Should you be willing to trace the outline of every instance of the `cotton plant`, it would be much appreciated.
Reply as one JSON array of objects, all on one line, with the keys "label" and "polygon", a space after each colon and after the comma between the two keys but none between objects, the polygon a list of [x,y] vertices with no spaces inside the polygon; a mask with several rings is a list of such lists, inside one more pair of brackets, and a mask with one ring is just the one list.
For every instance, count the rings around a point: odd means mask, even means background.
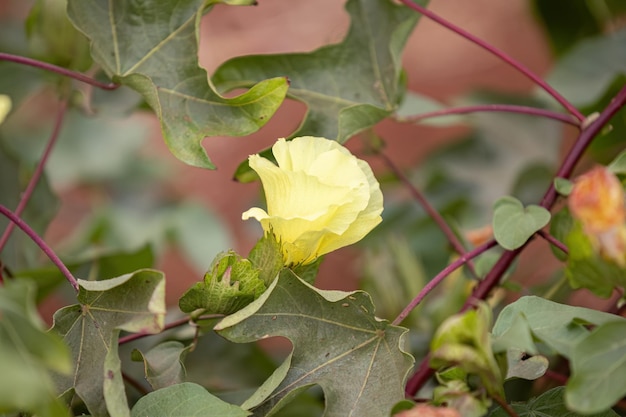
[{"label": "cotton plant", "polygon": [[305,136],[287,140],[280,137],[271,149],[277,163],[257,154],[249,156],[249,165],[258,175],[262,183],[267,204],[267,210],[255,206],[242,214],[242,220],[256,219],[261,225],[264,233],[247,260],[232,251],[218,255],[202,281],[190,289],[180,301],[179,305],[184,312],[228,314],[235,312],[260,296],[264,289],[284,270],[290,270],[309,283],[313,280],[322,257],[326,254],[359,241],[382,221],[383,197],[380,186],[367,162],[357,158],[346,148],[337,142],[320,137]]}]

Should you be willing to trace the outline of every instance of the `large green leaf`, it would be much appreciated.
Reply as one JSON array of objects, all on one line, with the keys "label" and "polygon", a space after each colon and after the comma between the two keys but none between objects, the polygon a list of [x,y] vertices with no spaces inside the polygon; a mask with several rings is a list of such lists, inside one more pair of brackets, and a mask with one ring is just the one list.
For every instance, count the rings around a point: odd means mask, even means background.
[{"label": "large green leaf", "polygon": [[172,417],[181,416],[192,417],[199,416],[240,417],[244,417],[250,414],[239,407],[226,403],[208,392],[202,386],[191,383],[183,383],[158,390],[148,394],[140,399],[133,408],[132,413],[132,417],[156,416],[165,417]]},{"label": "large green leaf", "polygon": [[[510,405],[519,417],[611,417],[618,417],[618,414],[611,410],[607,410],[603,412],[591,414],[580,414],[572,411],[567,408],[563,399],[563,395],[564,387],[558,387],[550,390],[537,397],[530,400],[526,403],[514,403]],[[489,413],[489,417],[508,417],[510,413],[499,407]]]},{"label": "large green leaf", "polygon": [[572,377],[568,380],[565,398],[568,407],[585,414],[602,412],[608,409],[626,395],[626,319],[617,317],[618,321],[607,323],[597,327],[590,335],[574,347],[571,360],[572,372]]},{"label": "large green leaf", "polygon": [[132,359],[136,361],[140,361],[144,363],[145,377],[149,382],[152,389],[156,390],[184,382],[186,371],[182,361],[192,345],[186,346],[177,341],[172,340],[161,343],[144,353],[138,349],[132,350]]},{"label": "large green leaf", "polygon": [[534,296],[525,296],[505,307],[498,317],[492,331],[494,342],[494,352],[501,352],[511,348],[517,348],[532,354],[539,352],[534,342],[535,338],[543,342],[559,354],[571,359],[576,345],[589,335],[588,324],[599,325],[624,319],[618,316],[585,308],[565,305],[557,303]]},{"label": "large green leaf", "polygon": [[57,387],[61,393],[73,389],[83,400],[94,417],[107,416],[128,416],[129,412],[120,369],[120,361],[117,351],[117,340],[120,331],[157,333],[162,329],[165,313],[165,280],[161,272],[148,269],[103,281],[89,281],[79,280],[80,289],[78,296],[79,304],[63,308],[55,313],[52,331],[61,335],[72,351],[75,367],[70,377],[58,376]]},{"label": "large green leaf", "polygon": [[[227,62],[218,69],[212,78],[216,87],[222,91],[247,86],[267,78],[285,76],[290,80],[289,96],[306,104],[308,108],[307,114],[293,137],[307,135],[327,137],[343,143],[357,133],[374,125],[387,116],[396,108],[404,90],[400,77],[401,54],[407,39],[418,19],[419,15],[407,8],[396,5],[390,0],[351,0],[346,3],[346,8],[351,17],[351,25],[347,36],[341,43],[323,47],[311,53],[296,53],[288,54],[238,57]],[[423,5],[428,1],[420,1]]]},{"label": "large green leaf", "polygon": [[[283,101],[288,87],[285,77],[262,81],[245,93],[233,98],[225,98],[216,93],[208,82],[206,71],[198,66],[198,30],[201,16],[208,5],[219,1],[194,0],[170,1],[157,0],[117,2],[112,0],[68,0],[68,14],[73,23],[90,39],[92,56],[114,81],[128,86],[141,93],[160,119],[164,138],[172,153],[181,160],[191,165],[207,168],[215,168],[201,144],[204,137],[221,135],[236,136],[246,135],[256,131],[268,121]],[[251,1],[240,2],[224,0],[224,3],[252,4]]]},{"label": "large green leaf", "polygon": [[387,415],[395,403],[403,398],[404,381],[413,361],[402,349],[404,329],[390,325],[374,316],[374,308],[368,295],[363,292],[322,291],[310,286],[293,274],[287,273],[280,275],[260,298],[245,308],[222,320],[215,328],[219,334],[234,342],[249,342],[274,336],[286,336],[293,344],[293,350],[290,356],[254,395],[241,406],[254,410],[254,415],[262,416],[271,415],[297,394],[314,384],[319,384],[324,391],[326,402],[325,417],[331,417],[353,415],[362,417]]},{"label": "large green leaf", "polygon": [[0,413],[26,411],[35,413],[41,416],[68,416],[68,412],[57,399],[51,376],[49,372],[53,370],[62,373],[70,373],[72,366],[68,349],[58,336],[44,332],[43,323],[37,314],[34,298],[36,288],[31,281],[18,281],[8,280],[0,288],[0,367],[2,374],[0,381]]}]

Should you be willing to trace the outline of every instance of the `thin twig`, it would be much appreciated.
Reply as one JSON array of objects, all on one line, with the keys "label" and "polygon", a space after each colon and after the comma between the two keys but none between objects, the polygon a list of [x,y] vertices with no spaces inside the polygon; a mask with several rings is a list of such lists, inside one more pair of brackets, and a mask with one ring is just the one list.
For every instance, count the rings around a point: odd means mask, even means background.
[{"label": "thin twig", "polygon": [[399,0],[405,5],[437,23],[458,34],[466,39],[496,56],[527,77],[544,90],[564,107],[570,113],[580,121],[585,120],[585,116],[566,99],[546,82],[540,77],[524,65],[507,54],[454,24],[448,21],[426,8],[413,2],[413,0]]},{"label": "thin twig", "polygon": [[565,254],[569,254],[569,251],[567,246],[556,238],[547,232],[541,229],[538,233],[539,237],[540,236],[551,244],[556,247],[560,250]]},{"label": "thin twig", "polygon": [[468,252],[462,255],[436,275],[433,279],[429,281],[417,295],[403,310],[392,323],[394,325],[399,325],[410,313],[413,309],[417,307],[426,296],[440,283],[453,272],[460,267],[468,262],[468,261],[485,252],[498,244],[493,240],[483,244]]},{"label": "thin twig", "polygon": [[[63,100],[58,111],[54,127],[47,144],[34,172],[26,188],[22,194],[19,202],[13,213],[17,216],[21,216],[41,177],[46,164],[52,150],[59,136],[66,112],[68,103],[67,100]],[[0,253],[3,250],[16,224],[10,222],[7,226],[0,238]]]},{"label": "thin twig", "polygon": [[505,112],[526,115],[538,116],[558,121],[581,128],[581,122],[571,115],[544,109],[525,106],[502,104],[486,104],[452,108],[439,110],[401,118],[397,118],[398,121],[403,122],[415,123],[427,119],[431,118],[479,112]]},{"label": "thin twig", "polygon": [[504,399],[498,395],[494,394],[495,395],[490,395],[490,397],[511,417],[519,417],[519,416],[515,410],[507,403],[505,399]]},{"label": "thin twig", "polygon": [[25,57],[6,53],[0,53],[0,60],[3,60],[31,66],[56,73],[96,87],[105,90],[114,90],[120,87],[120,84],[112,83],[104,83],[78,72],[48,63]]},{"label": "thin twig", "polygon": [[150,390],[147,389],[140,383],[132,377],[124,372],[122,372],[122,377],[125,382],[129,385],[133,387],[137,392],[144,396],[150,393]]},{"label": "thin twig", "polygon": [[[437,225],[443,233],[457,254],[463,256],[466,252],[466,250],[461,242],[442,216],[429,202],[421,192],[413,185],[409,179],[384,152],[378,152],[378,153],[385,163],[392,171],[397,178],[406,186],[414,199],[419,203],[429,216]],[[472,263],[468,261],[467,266],[469,270],[475,278],[478,278]]]},{"label": "thin twig", "polygon": [[20,218],[3,205],[0,205],[0,213],[6,217],[24,231],[30,239],[34,241],[57,267],[70,283],[74,289],[78,292],[79,288],[78,282],[66,266],[54,252],[37,233]]}]

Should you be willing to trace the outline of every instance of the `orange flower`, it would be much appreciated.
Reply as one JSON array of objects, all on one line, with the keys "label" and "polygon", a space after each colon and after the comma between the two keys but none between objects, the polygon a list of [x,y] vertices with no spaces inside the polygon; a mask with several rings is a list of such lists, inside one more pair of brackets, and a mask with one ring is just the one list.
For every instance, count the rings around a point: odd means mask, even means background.
[{"label": "orange flower", "polygon": [[626,210],[624,198],[624,191],[621,183],[617,177],[605,167],[599,166],[580,176],[576,180],[568,201],[569,208],[574,218],[580,221],[585,232],[603,255],[615,261],[623,267],[626,263],[626,227],[624,223],[626,219]]}]

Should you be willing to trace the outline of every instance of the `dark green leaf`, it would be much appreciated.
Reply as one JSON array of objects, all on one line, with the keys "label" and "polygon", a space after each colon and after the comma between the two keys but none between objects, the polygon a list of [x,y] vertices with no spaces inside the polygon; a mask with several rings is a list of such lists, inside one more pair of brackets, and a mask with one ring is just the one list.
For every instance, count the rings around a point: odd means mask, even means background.
[{"label": "dark green leaf", "polygon": [[[214,73],[213,82],[221,91],[248,86],[253,82],[273,77],[286,76],[290,81],[289,97],[306,103],[308,111],[301,125],[291,136],[319,136],[344,142],[354,135],[372,126],[390,114],[396,107],[403,93],[403,86],[400,80],[401,54],[407,39],[420,15],[408,8],[399,6],[387,0],[351,0],[346,3],[346,8],[351,17],[351,25],[347,36],[341,43],[323,47],[310,53],[238,57],[225,63]],[[241,179],[248,170],[240,168],[237,178]]]},{"label": "dark green leaf", "polygon": [[37,314],[34,298],[36,288],[32,282],[7,280],[0,288],[0,367],[2,374],[0,381],[0,413],[26,411],[43,416],[66,417],[70,414],[57,398],[50,372],[54,371],[65,374],[70,373],[72,368],[69,350],[60,338],[53,334],[44,332],[43,323]]},{"label": "dark green leaf", "polygon": [[131,87],[140,93],[159,117],[165,141],[174,155],[190,165],[207,168],[215,168],[201,144],[204,137],[221,135],[240,136],[255,132],[269,120],[284,99],[288,87],[286,78],[276,78],[260,82],[245,93],[233,98],[225,98],[216,93],[208,82],[206,71],[198,66],[198,30],[201,16],[205,9],[205,0],[123,2],[115,4],[105,0],[68,0],[68,13],[72,22],[91,40],[91,52],[94,59],[115,81]]},{"label": "dark green leaf", "polygon": [[145,376],[153,390],[158,390],[166,387],[184,382],[186,371],[183,362],[184,358],[192,345],[186,346],[177,341],[166,341],[156,346],[145,353],[137,349],[133,350],[132,355],[133,360],[144,362]]},{"label": "dark green leaf", "polygon": [[293,397],[313,384],[319,384],[324,391],[326,400],[326,416],[357,415],[363,417],[387,415],[395,403],[403,398],[403,384],[413,359],[402,350],[402,340],[405,330],[376,319],[373,313],[374,308],[368,295],[362,292],[323,291],[310,286],[292,274],[282,274],[261,297],[244,309],[222,320],[215,328],[218,333],[232,341],[243,343],[275,336],[284,336],[293,342],[293,352],[289,357],[254,395],[245,402],[241,407],[253,409],[255,415],[261,416],[281,407]]},{"label": "dark green leaf", "polygon": [[626,319],[617,317],[617,321],[603,324],[594,329],[591,334],[575,346],[572,353],[571,363],[572,375],[567,384],[565,396],[565,401],[569,408],[584,414],[599,413],[606,411],[626,395]]},{"label": "dark green leaf", "polygon": [[56,377],[57,388],[61,393],[73,389],[85,403],[94,417],[107,416],[115,410],[115,416],[129,415],[128,407],[122,379],[117,351],[117,339],[120,331],[157,333],[162,330],[165,313],[165,286],[164,277],[161,272],[152,270],[142,270],[134,273],[103,281],[87,281],[79,280],[80,290],[78,296],[79,304],[63,308],[55,313],[52,331],[60,335],[70,347],[76,366],[70,377]]},{"label": "dark green leaf", "polygon": [[148,416],[171,417],[195,417],[208,416],[231,417],[244,417],[250,415],[250,413],[234,405],[229,404],[212,395],[199,385],[191,383],[183,383],[158,390],[148,394],[140,399],[135,405],[132,410],[132,417],[144,417]]},{"label": "dark green leaf", "polygon": [[[603,412],[590,415],[588,414],[580,414],[570,410],[566,406],[563,397],[564,387],[558,387],[550,390],[537,397],[530,400],[526,403],[514,403],[510,405],[520,417],[618,417],[618,414],[611,410],[607,410]],[[489,417],[509,417],[508,413],[499,406],[489,414]]]},{"label": "dark green leaf", "polygon": [[514,250],[523,246],[530,237],[550,222],[550,212],[544,208],[536,205],[529,205],[524,207],[520,201],[512,197],[501,197],[494,205],[493,227],[495,240],[504,248],[508,250]]}]

